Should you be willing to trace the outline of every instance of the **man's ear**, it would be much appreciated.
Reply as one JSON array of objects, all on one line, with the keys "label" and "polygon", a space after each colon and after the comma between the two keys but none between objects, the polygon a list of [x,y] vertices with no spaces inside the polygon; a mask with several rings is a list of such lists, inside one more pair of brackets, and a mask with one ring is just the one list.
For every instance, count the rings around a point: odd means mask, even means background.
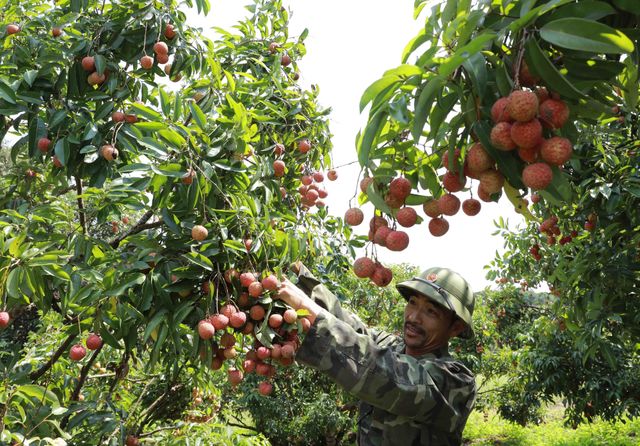
[{"label": "man's ear", "polygon": [[449,330],[450,339],[458,336],[465,330],[466,326],[466,325],[461,319],[456,317],[455,321],[454,321]]}]

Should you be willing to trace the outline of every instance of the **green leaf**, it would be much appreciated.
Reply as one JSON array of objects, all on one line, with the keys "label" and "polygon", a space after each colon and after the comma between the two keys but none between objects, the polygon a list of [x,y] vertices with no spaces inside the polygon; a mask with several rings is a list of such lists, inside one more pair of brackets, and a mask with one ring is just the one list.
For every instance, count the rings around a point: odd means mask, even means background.
[{"label": "green leaf", "polygon": [[32,87],[34,82],[37,77],[38,73],[38,70],[28,70],[23,74],[23,78],[30,88],[31,87]]},{"label": "green leaf", "polygon": [[209,271],[213,271],[213,264],[210,259],[199,253],[194,252],[190,252],[183,255],[184,258],[192,263],[205,269]]},{"label": "green leaf", "polygon": [[549,43],[565,48],[596,53],[605,53],[620,54],[633,52],[634,48],[633,42],[622,32],[606,25],[592,20],[577,18],[565,18],[557,20],[551,22],[542,27],[540,31],[540,36]]},{"label": "green leaf", "polygon": [[4,81],[0,80],[0,98],[12,104],[16,104],[16,96],[15,92],[11,87],[4,83]]},{"label": "green leaf", "polygon": [[379,93],[383,91],[388,87],[392,86],[400,82],[400,77],[396,75],[389,75],[381,78],[372,83],[364,92],[361,98],[359,106],[360,108],[360,112],[362,112],[368,103],[372,101]]},{"label": "green leaf", "polygon": [[124,294],[125,291],[130,288],[142,284],[146,280],[146,276],[141,273],[137,273],[132,275],[132,277],[122,284],[119,282],[113,287],[104,291],[104,296],[118,296]]},{"label": "green leaf", "polygon": [[387,116],[387,111],[383,109],[379,109],[372,117],[371,115],[363,134],[358,136],[357,147],[358,160],[361,166],[367,165],[369,161],[369,156],[372,145],[382,126],[385,121],[385,117]]},{"label": "green leaf", "polygon": [[66,281],[70,281],[71,279],[69,275],[63,268],[58,265],[44,265],[46,266],[42,266],[42,268],[46,273],[50,275]]},{"label": "green leaf", "polygon": [[445,79],[441,76],[436,76],[427,80],[422,89],[417,99],[415,107],[414,120],[412,131],[412,136],[415,141],[419,140],[426,122],[431,110],[432,105],[437,93],[442,90],[445,84]]},{"label": "green leaf", "polygon": [[638,8],[638,4],[637,0],[613,0],[613,4],[618,8],[627,12],[638,15],[639,13]]},{"label": "green leaf", "polygon": [[609,4],[602,1],[594,0],[582,0],[578,3],[573,3],[558,8],[552,13],[543,15],[536,23],[538,25],[543,25],[546,23],[563,18],[582,18],[594,20],[598,20],[609,15],[616,13],[615,9]]},{"label": "green leaf", "polygon": [[161,108],[163,113],[165,117],[169,117],[171,113],[171,99],[167,93],[166,93],[162,87],[158,87]]},{"label": "green leaf", "polygon": [[206,116],[198,105],[194,102],[190,102],[189,107],[190,105],[191,113],[196,123],[200,129],[205,130],[207,122]]},{"label": "green leaf", "polygon": [[467,44],[457,49],[453,55],[447,59],[447,61],[441,64],[438,69],[438,74],[443,77],[446,77],[453,73],[462,63],[475,54],[481,51],[487,44],[495,39],[497,35],[494,31],[485,31]]},{"label": "green leaf", "polygon": [[545,55],[535,39],[530,37],[525,44],[525,57],[529,68],[536,74],[541,77],[550,88],[558,92],[562,95],[574,99],[586,99],[586,94],[579,90],[571,83],[567,79],[564,75],[560,73],[549,58]]}]

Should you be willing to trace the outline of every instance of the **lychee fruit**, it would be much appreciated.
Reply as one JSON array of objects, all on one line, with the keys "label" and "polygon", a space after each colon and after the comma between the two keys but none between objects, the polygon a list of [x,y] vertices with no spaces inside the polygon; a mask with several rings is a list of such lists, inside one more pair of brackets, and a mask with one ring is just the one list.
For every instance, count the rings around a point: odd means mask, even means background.
[{"label": "lychee fruit", "polygon": [[469,198],[462,202],[462,210],[466,215],[473,216],[477,215],[481,209],[481,202],[473,198]]},{"label": "lychee fruit", "polygon": [[233,387],[237,386],[243,379],[244,378],[243,373],[242,371],[235,369],[229,369],[228,372],[228,379],[230,383]]},{"label": "lychee fruit", "polygon": [[291,308],[288,308],[283,314],[283,318],[285,323],[290,324],[292,324],[296,322],[298,318],[297,314],[295,310]]},{"label": "lychee fruit", "polygon": [[363,221],[364,215],[361,209],[357,208],[349,208],[345,213],[344,221],[350,226],[355,226],[360,225]]},{"label": "lychee fruit", "polygon": [[520,84],[529,87],[533,87],[537,85],[540,79],[532,74],[525,60],[523,59],[520,67],[519,76]]},{"label": "lychee fruit", "polygon": [[213,326],[216,330],[223,330],[228,326],[229,322],[229,321],[228,317],[223,314],[217,313],[211,316],[210,316],[209,320]]},{"label": "lychee fruit", "polygon": [[501,97],[492,105],[491,112],[491,116],[494,123],[505,122],[510,122],[511,119],[507,110],[509,99],[505,97]]},{"label": "lychee fruit", "polygon": [[280,160],[275,160],[273,163],[274,176],[276,177],[280,177],[284,176],[286,168],[284,161]]},{"label": "lychee fruit", "polygon": [[338,177],[337,171],[334,169],[332,169],[327,172],[327,177],[329,181],[336,181]]},{"label": "lychee fruit", "polygon": [[367,278],[372,276],[374,272],[376,267],[374,261],[367,257],[360,257],[354,261],[353,268],[354,273],[357,277],[362,278]]},{"label": "lychee fruit", "polygon": [[201,339],[206,340],[211,339],[215,334],[215,328],[212,323],[208,320],[201,320],[198,324],[198,333]]},{"label": "lychee fruit", "polygon": [[460,168],[460,153],[461,153],[460,149],[454,149],[454,155],[453,164],[450,165],[449,156],[449,150],[445,151],[442,156],[442,166],[446,169],[451,172],[459,172]]},{"label": "lychee fruit", "polygon": [[489,169],[479,174],[480,185],[486,193],[493,194],[499,192],[502,188],[504,184],[504,176],[498,171],[494,169]]},{"label": "lychee fruit", "polygon": [[101,156],[107,161],[111,161],[118,158],[119,153],[117,149],[111,145],[110,144],[106,144],[101,147],[100,152]]},{"label": "lychee fruit", "polygon": [[0,312],[0,329],[2,329],[6,328],[9,324],[11,319],[9,313],[5,311],[1,311],[3,312]]},{"label": "lychee fruit", "polygon": [[447,171],[441,178],[443,186],[447,191],[452,192],[456,192],[461,191],[464,187],[466,183],[466,177],[463,175],[462,180],[457,172]]},{"label": "lychee fruit", "polygon": [[283,318],[282,314],[274,313],[269,316],[268,323],[268,325],[272,328],[279,328],[283,323]]},{"label": "lychee fruit", "polygon": [[365,177],[360,181],[359,186],[361,191],[366,194],[368,188],[370,184],[372,184],[374,180],[372,177]]},{"label": "lychee fruit", "polygon": [[404,202],[404,200],[397,197],[388,193],[387,193],[384,199],[385,203],[389,208],[394,209],[398,209],[403,206]]},{"label": "lychee fruit", "polygon": [[540,148],[540,154],[543,160],[552,165],[560,166],[566,163],[571,157],[573,151],[571,142],[569,139],[562,137],[555,136],[544,141]]},{"label": "lychee fruit", "polygon": [[72,346],[69,353],[69,358],[74,361],[79,361],[85,357],[86,353],[86,349],[80,344],[75,344],[77,345]]},{"label": "lychee fruit", "polygon": [[91,350],[96,350],[101,347],[103,342],[101,337],[94,333],[90,333],[85,342],[88,349]]},{"label": "lychee fruit", "polygon": [[383,217],[378,215],[375,215],[370,221],[369,225],[371,230],[376,231],[381,227],[385,227],[389,225],[388,224],[387,220]]},{"label": "lychee fruit", "polygon": [[430,220],[428,226],[430,233],[434,236],[439,237],[444,235],[449,229],[449,225],[448,221],[441,217],[437,217]]},{"label": "lychee fruit", "polygon": [[280,284],[278,279],[275,275],[271,274],[270,274],[263,278],[261,282],[262,286],[265,290],[272,291],[273,291],[277,290]]},{"label": "lychee fruit", "polygon": [[38,140],[37,145],[38,150],[43,153],[47,153],[49,150],[51,146],[51,140],[45,137],[43,137]]},{"label": "lychee fruit", "polygon": [[405,199],[410,195],[412,188],[411,184],[409,180],[403,177],[396,177],[390,182],[389,187],[389,194],[404,202]]},{"label": "lychee fruit", "polygon": [[494,160],[480,143],[474,143],[469,149],[466,155],[466,162],[469,170],[477,174],[494,166]]},{"label": "lychee fruit", "polygon": [[511,127],[511,138],[518,147],[525,148],[532,148],[538,146],[542,139],[542,126],[539,121],[539,120],[535,118],[527,122],[515,122]]},{"label": "lychee fruit", "polygon": [[442,209],[441,211],[438,199],[430,199],[423,204],[423,210],[426,215],[433,218],[437,217],[442,214]]},{"label": "lychee fruit", "polygon": [[311,144],[309,140],[307,139],[303,139],[298,142],[298,151],[301,153],[307,153],[311,148]]},{"label": "lychee fruit", "polygon": [[534,163],[538,158],[540,150],[540,146],[534,146],[536,147],[526,148],[519,147],[517,150],[518,156],[524,161],[528,163]]},{"label": "lychee fruit", "polygon": [[247,318],[247,314],[243,311],[238,311],[230,315],[229,320],[229,325],[234,328],[239,328],[243,326],[246,322]]},{"label": "lychee fruit", "polygon": [[553,174],[551,167],[547,164],[542,162],[537,163],[531,164],[525,167],[522,172],[522,180],[525,185],[526,186],[534,190],[544,189],[552,182]]},{"label": "lychee fruit", "polygon": [[539,108],[539,112],[540,120],[546,125],[553,129],[559,129],[564,126],[569,116],[569,108],[564,101],[555,99],[549,99],[543,102],[542,102]]},{"label": "lychee fruit", "polygon": [[250,316],[252,320],[259,321],[263,319],[265,315],[265,309],[260,305],[255,305],[250,308],[249,312],[249,316]]},{"label": "lychee fruit", "polygon": [[373,242],[381,246],[386,246],[386,239],[387,237],[392,231],[389,227],[385,226],[381,226],[375,231],[374,235]]},{"label": "lychee fruit", "polygon": [[252,283],[251,283],[248,288],[248,292],[251,297],[257,298],[261,296],[264,290],[264,288],[261,282],[256,281]]},{"label": "lychee fruit", "polygon": [[270,382],[266,381],[264,381],[260,383],[258,387],[258,391],[261,395],[266,396],[270,395],[271,394],[273,390],[273,386]]},{"label": "lychee fruit", "polygon": [[399,225],[407,228],[411,227],[416,224],[417,218],[417,213],[414,208],[409,207],[405,207],[401,209],[396,213],[396,219]]},{"label": "lychee fruit", "polygon": [[507,122],[500,122],[491,129],[490,138],[491,144],[499,150],[508,151],[512,150],[516,148],[516,144],[511,137],[511,124]]},{"label": "lychee fruit", "polygon": [[477,189],[477,194],[480,199],[481,200],[485,202],[489,202],[496,201],[491,198],[493,194],[486,191],[482,186],[482,184],[480,184]]},{"label": "lychee fruit", "polygon": [[[240,274],[239,278],[240,282],[243,287],[248,288],[251,284],[257,280],[255,274],[251,272],[245,272]],[[229,277],[235,277],[235,275],[230,275],[232,274],[231,272]],[[231,280],[229,280],[228,283],[231,283]],[[225,274],[225,280],[226,278],[226,272]]]},{"label": "lychee fruit", "polygon": [[444,215],[453,216],[459,211],[461,203],[460,204],[460,199],[456,196],[452,194],[445,194],[439,198],[439,205],[440,209]]},{"label": "lychee fruit", "polygon": [[[540,105],[550,98],[550,96],[549,92],[546,87],[537,87],[534,91],[534,92],[538,98],[538,101]],[[539,112],[540,114],[540,109]]]},{"label": "lychee fruit", "polygon": [[538,106],[539,108],[538,98],[534,92],[522,90],[514,90],[509,96],[509,100],[507,110],[511,118],[520,122],[528,122],[535,118],[538,113]]},{"label": "lychee fruit", "polygon": [[409,241],[409,236],[403,231],[399,231],[391,231],[387,236],[385,240],[385,245],[389,250],[394,251],[401,251],[407,248]]},{"label": "lychee fruit", "polygon": [[194,225],[191,232],[192,238],[193,239],[197,241],[201,241],[207,238],[208,234],[208,231],[204,226],[200,225]]},{"label": "lychee fruit", "polygon": [[376,285],[380,287],[384,287],[388,285],[392,281],[393,277],[392,271],[388,268],[378,263],[374,272],[371,277],[371,281]]}]

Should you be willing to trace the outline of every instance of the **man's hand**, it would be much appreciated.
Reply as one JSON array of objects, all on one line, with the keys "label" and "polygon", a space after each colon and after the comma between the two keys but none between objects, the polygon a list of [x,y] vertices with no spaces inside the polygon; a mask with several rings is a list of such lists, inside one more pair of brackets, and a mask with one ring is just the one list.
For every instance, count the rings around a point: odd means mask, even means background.
[{"label": "man's hand", "polygon": [[278,291],[277,297],[296,310],[303,309],[309,312],[308,320],[313,324],[317,315],[322,311],[322,308],[309,297],[302,290],[285,278],[282,281]]}]

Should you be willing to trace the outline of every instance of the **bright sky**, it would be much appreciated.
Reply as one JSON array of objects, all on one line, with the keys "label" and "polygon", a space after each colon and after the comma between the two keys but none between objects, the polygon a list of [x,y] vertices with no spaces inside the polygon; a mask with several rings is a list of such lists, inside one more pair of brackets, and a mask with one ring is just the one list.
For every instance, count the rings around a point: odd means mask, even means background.
[{"label": "bright sky", "polygon": [[[302,85],[307,87],[313,83],[320,87],[319,100],[322,106],[331,107],[330,128],[333,134],[333,159],[336,167],[356,160],[355,137],[366,121],[366,115],[360,116],[358,105],[361,95],[367,87],[381,76],[383,72],[400,64],[400,56],[405,45],[419,31],[421,20],[413,21],[413,2],[380,0],[325,0],[319,1],[289,0],[287,4],[291,10],[290,37],[295,38],[307,27],[310,31],[306,40],[307,54],[299,63]],[[490,284],[485,278],[484,266],[491,262],[497,251],[503,251],[501,238],[491,235],[496,228],[493,222],[502,215],[512,228],[523,220],[504,197],[499,203],[482,203],[481,213],[472,218],[461,213],[449,218],[450,230],[442,237],[436,238],[429,233],[426,222],[406,230],[410,238],[409,248],[402,252],[393,252],[381,247],[376,252],[381,263],[408,263],[425,268],[439,266],[451,268],[463,275],[477,291]],[[339,180],[326,184],[329,195],[327,199],[328,211],[333,215],[343,216],[356,189],[359,170],[357,163],[338,169]],[[208,17],[194,17],[191,23],[206,29],[216,26],[228,29],[247,14],[243,6],[249,0],[211,0],[211,11]],[[368,220],[373,214],[373,206],[368,204],[363,207],[366,222],[355,229],[363,235],[368,232]],[[455,194],[463,200],[469,196],[467,192]],[[421,209],[416,208],[419,214],[424,216]]]}]

